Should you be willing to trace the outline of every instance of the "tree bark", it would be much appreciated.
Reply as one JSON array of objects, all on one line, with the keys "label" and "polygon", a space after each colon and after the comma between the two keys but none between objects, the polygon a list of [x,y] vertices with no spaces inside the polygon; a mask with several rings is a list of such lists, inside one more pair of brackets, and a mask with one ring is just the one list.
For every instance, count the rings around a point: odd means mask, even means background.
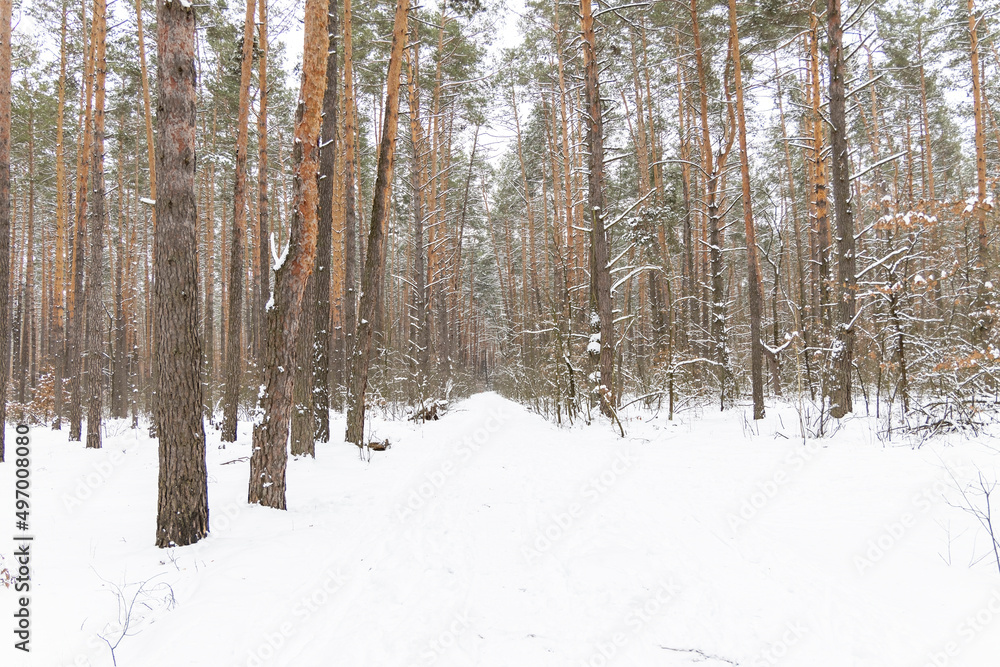
[{"label": "tree bark", "polygon": [[[354,343],[356,339],[356,295],[355,291],[357,260],[357,232],[358,226],[356,216],[355,112],[356,108],[353,77],[352,0],[344,0],[344,105],[345,109],[344,132],[344,251],[343,316],[343,358],[337,360],[345,375],[349,375]],[[341,380],[345,387],[349,385],[349,378],[344,376]]]},{"label": "tree bark", "polygon": [[[126,311],[124,287],[124,254],[127,238],[127,224],[123,201],[124,189],[124,169],[120,166],[125,164],[122,144],[119,143],[119,161],[117,190],[118,194],[118,219],[117,232],[114,236],[114,312],[111,392],[111,417],[119,419],[127,417],[127,376]],[[124,126],[123,113],[119,123]]]},{"label": "tree bark", "polygon": [[765,412],[763,397],[763,349],[761,323],[763,304],[761,277],[753,217],[749,159],[746,132],[741,61],[736,11],[736,0],[728,0],[729,19],[734,69],[738,135],[741,161],[742,199],[746,242],[751,339],[751,376],[754,419],[763,419]]},{"label": "tree bark", "polygon": [[154,237],[154,268],[153,297],[156,345],[159,457],[156,545],[161,548],[189,545],[208,535],[207,477],[201,377],[202,352],[198,332],[197,215],[195,193],[196,158],[195,153],[196,117],[195,23],[194,8],[166,0],[157,0],[158,60],[157,76],[158,96],[157,106],[158,222]]},{"label": "tree bark", "polygon": [[822,103],[820,91],[819,41],[818,16],[814,5],[810,15],[811,27],[809,34],[810,54],[810,88],[811,110],[810,119],[813,143],[812,160],[813,186],[813,207],[815,222],[816,255],[814,263],[814,280],[818,301],[812,315],[820,323],[821,340],[828,340],[831,323],[829,285],[831,280],[829,263],[830,241],[826,165],[823,155],[824,133],[824,122],[820,110]]},{"label": "tree bark", "polygon": [[334,194],[336,182],[336,168],[338,116],[338,81],[337,60],[338,0],[328,0],[328,44],[326,72],[326,87],[323,99],[323,114],[319,155],[319,214],[315,270],[315,310],[313,318],[314,339],[312,353],[312,429],[314,440],[321,442],[329,442],[330,404],[329,376],[331,344],[330,317],[331,311],[330,284],[332,253]]},{"label": "tree bark", "polygon": [[103,290],[103,264],[105,211],[104,140],[105,124],[104,119],[106,67],[106,0],[94,0],[93,29],[95,48],[95,95],[93,121],[93,150],[91,166],[92,202],[90,209],[90,250],[88,259],[86,285],[87,314],[85,367],[88,397],[87,432],[87,448],[100,448],[102,444],[101,431],[103,402],[102,397],[102,371],[105,346],[103,327],[104,315]]},{"label": "tree bark", "polygon": [[257,262],[255,300],[257,331],[255,332],[256,352],[259,356],[265,333],[266,304],[270,294],[270,265],[267,131],[268,97],[267,66],[269,49],[267,31],[267,0],[257,0],[259,8],[259,26],[258,31],[259,53],[259,107],[257,128],[258,134],[258,169]]},{"label": "tree bark", "polygon": [[409,0],[397,0],[387,78],[385,111],[379,151],[372,213],[361,289],[360,320],[351,360],[348,397],[348,409],[345,440],[359,446],[363,444],[365,403],[369,365],[372,350],[373,328],[380,301],[385,265],[385,228],[389,212],[398,116],[400,75],[403,50],[406,44]]},{"label": "tree bark", "polygon": [[275,284],[273,303],[267,312],[267,331],[264,348],[263,382],[257,403],[250,468],[248,502],[285,510],[285,473],[292,402],[292,370],[297,336],[302,319],[302,299],[315,263],[317,236],[317,180],[322,106],[326,83],[328,32],[328,4],[322,0],[307,0],[305,10],[302,80],[294,137],[294,201],[287,254],[281,264],[275,267]]},{"label": "tree bark", "polygon": [[827,29],[829,49],[830,83],[830,110],[833,188],[837,236],[838,298],[838,324],[831,357],[830,415],[839,419],[852,411],[851,382],[857,290],[854,228],[850,184],[850,166],[848,152],[844,81],[846,74],[842,41],[841,0],[828,0],[827,17]]},{"label": "tree bark", "polygon": [[[598,76],[594,22],[591,0],[581,0],[582,47],[583,51],[588,154],[588,200],[591,218],[590,263],[591,342],[599,341],[599,360],[600,382],[598,388],[601,411],[607,416],[613,416],[616,403],[614,394],[613,371],[615,340],[609,259],[609,239],[604,224],[605,214],[603,148],[603,125]],[[588,347],[588,352],[593,356],[592,347]]]},{"label": "tree bark", "polygon": [[246,196],[246,183],[248,139],[249,96],[255,0],[247,0],[243,39],[236,153],[234,184],[234,202],[229,269],[228,294],[229,298],[226,364],[226,373],[223,406],[224,413],[221,437],[223,442],[235,442],[237,435],[237,414],[242,378],[242,359],[246,351],[242,347],[242,338],[247,207]]},{"label": "tree bark", "polygon": [[408,59],[409,119],[412,149],[411,194],[413,205],[413,267],[412,276],[413,284],[410,310],[407,314],[410,325],[408,333],[410,362],[415,364],[413,371],[413,380],[416,390],[413,397],[420,403],[425,399],[430,372],[429,366],[430,326],[426,283],[424,235],[424,182],[422,160],[425,149],[419,110],[419,41],[415,36],[412,54]]},{"label": "tree bark", "polygon": [[93,39],[88,39],[85,48],[84,84],[81,88],[81,132],[83,139],[78,148],[77,199],[75,214],[74,246],[72,259],[73,287],[70,305],[70,325],[67,332],[67,373],[69,377],[70,406],[69,411],[70,430],[69,441],[80,441],[82,434],[82,378],[81,355],[84,342],[84,264],[86,257],[86,213],[88,197],[88,182],[92,135],[92,125]]},{"label": "tree bark", "polygon": [[21,281],[22,289],[19,307],[22,313],[20,320],[20,350],[18,356],[20,364],[16,395],[23,416],[24,404],[30,399],[29,388],[29,381],[32,377],[33,336],[35,277],[35,259],[34,255],[35,237],[34,212],[35,205],[34,130],[34,100],[29,102],[28,115],[28,141],[27,170],[28,186],[26,215],[22,215],[22,221],[26,221],[25,243],[23,248],[24,270]]},{"label": "tree bark", "polygon": [[795,250],[795,261],[799,302],[796,308],[798,315],[798,326],[801,332],[803,344],[805,351],[803,355],[807,384],[812,395],[813,387],[809,348],[811,343],[810,326],[808,319],[805,280],[804,257],[800,231],[796,192],[788,137],[785,122],[780,74],[778,68],[777,56],[775,54],[775,66],[777,86],[777,96],[787,179],[788,179],[788,191],[791,210],[792,231]]},{"label": "tree bark", "polygon": [[973,207],[973,214],[977,229],[977,249],[975,261],[976,285],[976,293],[971,310],[974,342],[981,343],[985,341],[995,319],[991,305],[993,290],[989,287],[988,248],[986,217],[988,206],[986,202],[987,193],[985,137],[985,119],[983,107],[985,92],[982,85],[979,58],[979,45],[978,28],[979,18],[976,14],[975,0],[968,0],[968,22],[970,37],[970,58],[975,129],[976,169],[976,202]]},{"label": "tree bark", "polygon": [[[11,222],[10,158],[11,98],[11,61],[12,55],[11,34],[12,0],[0,0],[0,427],[5,423],[9,369],[10,333],[9,307],[10,303],[10,254]],[[5,443],[4,428],[0,428],[0,462],[4,461]]]},{"label": "tree bark", "polygon": [[64,135],[65,98],[67,59],[67,2],[63,0],[60,39],[60,73],[59,77],[55,157],[56,161],[56,208],[55,273],[53,336],[55,342],[54,375],[54,416],[52,428],[56,430],[61,429],[63,406],[63,379],[65,368],[65,319],[66,283],[65,272],[67,207],[65,194],[66,182]]},{"label": "tree bark", "polygon": [[702,166],[705,176],[707,195],[707,226],[711,281],[710,304],[705,310],[710,316],[709,329],[713,347],[712,356],[715,362],[716,372],[720,387],[720,407],[724,409],[731,399],[732,392],[725,327],[725,304],[722,243],[720,220],[720,181],[734,138],[731,126],[726,133],[726,146],[720,146],[718,160],[714,159],[709,125],[707,79],[698,20],[697,0],[691,0],[691,10],[692,24],[699,89],[702,138]]},{"label": "tree bark", "polygon": [[[980,78],[978,25],[979,20],[976,15],[975,0],[968,0],[968,19],[970,38],[970,60],[973,95],[975,130],[977,203],[974,208],[977,225],[977,267],[984,272],[986,268],[986,256],[988,251],[985,221],[986,215],[985,199],[986,195],[985,121],[982,102],[984,93],[982,89]],[[985,274],[982,280],[986,281]]]}]

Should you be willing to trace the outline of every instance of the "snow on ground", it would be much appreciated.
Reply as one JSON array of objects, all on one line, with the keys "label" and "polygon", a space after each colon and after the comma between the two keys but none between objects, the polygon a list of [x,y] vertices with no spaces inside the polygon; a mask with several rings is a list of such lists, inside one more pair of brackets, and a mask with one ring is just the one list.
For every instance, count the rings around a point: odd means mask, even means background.
[{"label": "snow on ground", "polygon": [[[458,404],[441,420],[420,425],[376,419],[373,433],[393,443],[364,462],[355,447],[342,443],[317,445],[317,459],[293,459],[288,470],[288,512],[246,504],[250,434],[242,423],[238,443],[221,449],[218,432],[210,428],[208,456],[211,536],[195,546],[163,550],[153,547],[158,451],[144,433],[112,422],[103,451],[66,442],[66,433],[32,428],[33,616],[31,654],[12,650],[14,591],[0,588],[0,666],[112,665],[111,644],[119,667],[263,665],[408,667],[433,665],[546,666],[657,665],[851,667],[993,666],[1000,654],[1000,580],[985,531],[961,508],[957,487],[975,478],[977,468],[995,480],[1000,460],[996,440],[943,439],[917,449],[876,439],[871,420],[851,419],[835,437],[801,443],[795,410],[773,405],[766,421],[749,427],[748,410],[686,412],[670,423],[664,415],[634,410],[625,422],[628,438],[618,438],[608,424],[561,429],[495,394],[480,394]],[[0,550],[11,567],[14,465],[0,465]],[[127,634],[122,639],[120,600],[132,603]],[[334,420],[333,433],[343,432],[342,416]]]}]

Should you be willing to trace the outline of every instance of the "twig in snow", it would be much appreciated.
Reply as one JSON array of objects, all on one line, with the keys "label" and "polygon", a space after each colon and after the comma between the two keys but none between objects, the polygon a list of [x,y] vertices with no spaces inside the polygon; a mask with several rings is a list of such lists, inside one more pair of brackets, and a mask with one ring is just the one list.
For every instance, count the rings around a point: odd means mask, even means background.
[{"label": "twig in snow", "polygon": [[707,653],[699,649],[688,649],[667,647],[660,644],[660,649],[682,653],[690,653],[699,657],[695,659],[695,662],[700,662],[706,660],[713,660],[730,664],[739,667],[737,662],[723,657]]}]

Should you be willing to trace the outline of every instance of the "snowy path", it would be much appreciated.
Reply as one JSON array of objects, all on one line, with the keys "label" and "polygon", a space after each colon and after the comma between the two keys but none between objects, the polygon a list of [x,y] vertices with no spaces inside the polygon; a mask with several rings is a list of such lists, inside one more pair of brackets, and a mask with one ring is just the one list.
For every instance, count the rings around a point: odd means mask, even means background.
[{"label": "snowy path", "polygon": [[[114,652],[119,666],[200,665],[391,666],[432,665],[588,665],[869,667],[943,665],[993,666],[1000,651],[1000,576],[988,558],[971,567],[969,561],[986,553],[987,538],[970,517],[941,498],[956,502],[951,475],[970,480],[976,466],[995,479],[1000,467],[995,441],[940,443],[915,450],[876,443],[865,420],[856,420],[834,438],[801,445],[793,411],[775,408],[753,436],[745,432],[743,412],[683,416],[674,423],[636,413],[626,424],[630,437],[618,439],[607,426],[561,430],[494,394],[481,394],[459,404],[440,421],[423,425],[377,421],[376,433],[394,444],[365,463],[351,445],[319,445],[317,459],[290,462],[287,513],[245,504],[247,462],[226,463],[249,455],[249,433],[241,430],[239,443],[219,450],[217,431],[210,431],[209,460],[212,535],[201,544],[163,552],[152,547],[156,497],[156,445],[127,428],[112,427],[106,449],[96,453],[65,442],[65,434],[33,429],[36,542],[33,653],[27,662],[4,641],[0,665],[111,665],[111,653],[96,634],[114,629],[117,600],[100,578],[125,587],[130,597],[149,579],[133,614],[133,628]],[[12,465],[0,466],[0,517],[12,517]],[[12,591],[3,592],[3,617],[10,619]]]}]

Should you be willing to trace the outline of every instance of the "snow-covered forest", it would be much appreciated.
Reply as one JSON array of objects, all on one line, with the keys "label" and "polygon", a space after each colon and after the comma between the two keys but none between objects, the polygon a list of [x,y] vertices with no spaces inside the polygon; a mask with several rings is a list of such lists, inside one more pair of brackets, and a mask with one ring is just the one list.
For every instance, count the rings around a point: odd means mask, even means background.
[{"label": "snow-covered forest", "polygon": [[0,0],[0,423],[0,515],[14,538],[0,543],[4,665],[802,665],[807,667],[993,665],[1000,650],[1000,342],[1000,229],[994,197],[1000,175],[998,3],[993,0],[753,1],[335,0],[131,0]]}]

